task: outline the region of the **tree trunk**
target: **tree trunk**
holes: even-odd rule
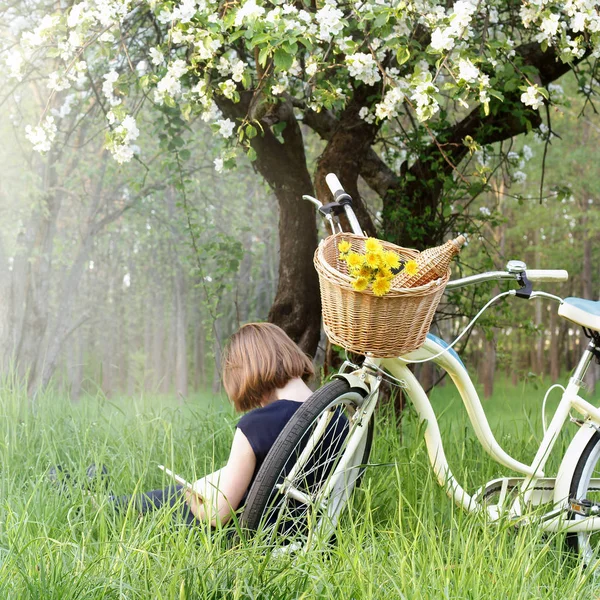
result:
[[[177,253],[172,247],[171,252],[171,261],[174,266],[174,277],[173,281],[174,293],[173,325],[175,338],[174,345],[174,377],[175,393],[180,400],[188,396],[187,342],[186,335],[186,299],[184,273]],[[169,217],[174,223],[175,207],[175,190],[169,186],[166,194],[166,198]],[[182,237],[174,225],[170,228],[173,239],[173,247],[178,247]]]
[[[152,353],[152,358],[151,362],[152,366],[152,388],[155,393],[161,388],[163,379],[165,377],[164,362],[164,348],[166,336],[165,329],[166,321],[164,300],[164,289],[158,281],[158,292],[155,297],[155,302],[153,306],[153,330]]]
[[[194,350],[193,355],[194,373],[193,378],[195,391],[197,391],[204,388],[206,384],[206,379],[205,334],[202,322],[202,316],[198,310],[196,309],[194,329]]]
[[[175,292],[173,282],[171,282],[172,292],[172,302],[169,316],[167,332],[166,354],[163,368],[164,368],[162,381],[160,390],[164,393],[170,393],[174,381],[174,377],[176,362],[176,301]]]
[[[175,276],[175,314],[176,346],[175,385],[175,391],[179,399],[182,399],[188,396],[188,380],[187,357],[186,322],[185,283],[181,265],[177,262]]]
[[[214,333],[213,347],[214,359],[213,375],[212,380],[212,391],[215,395],[221,391],[221,357],[220,324],[218,320],[214,325],[213,329]]]
[[[511,363],[512,367],[511,382],[514,387],[518,384],[518,378],[520,363],[521,336],[521,332],[517,330],[514,336],[514,338],[511,356]]]
[[[0,233],[0,375],[6,372],[9,367],[11,358],[10,345],[10,336],[9,311],[11,274],[9,269],[8,258],[5,251],[2,237]]]
[[[307,167],[303,137],[291,103],[286,101],[276,107],[276,112],[262,117],[263,133],[253,138],[251,143],[257,154],[256,167],[272,189],[278,201],[279,211],[279,232],[280,252],[278,286],[275,298],[268,315],[268,320],[283,328],[286,332],[304,351],[313,355],[319,342],[321,312],[318,279],[313,264],[313,257],[317,244],[317,232],[314,207],[301,199],[303,194],[314,195],[312,182]],[[244,118],[252,108],[253,94],[247,91],[237,105],[220,100],[220,107],[226,115],[232,118]],[[283,144],[273,134],[270,127],[275,122],[284,123]]]

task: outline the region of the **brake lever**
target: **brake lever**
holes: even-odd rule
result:
[[[520,298],[528,299],[531,297],[533,290],[532,282],[527,278],[525,270],[517,275],[517,282],[519,283],[520,289],[515,291],[515,295]]]
[[[320,214],[322,214],[327,220],[332,232],[332,234],[336,235],[336,229],[334,219],[332,215],[332,211],[328,209],[328,205],[324,207],[322,202],[315,198],[309,195],[303,195],[301,198],[310,202],[316,206]],[[337,216],[336,219],[337,222]]]

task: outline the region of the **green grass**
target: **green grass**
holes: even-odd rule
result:
[[[0,598],[337,598],[478,599],[487,598],[587,598],[600,595],[600,582],[594,569],[583,569],[573,557],[563,551],[560,536],[548,536],[532,527],[516,530],[509,524],[492,525],[453,506],[434,480],[415,415],[408,409],[399,432],[386,406],[380,412],[372,461],[381,465],[371,467],[342,522],[335,545],[288,557],[278,556],[256,539],[235,546],[225,533],[183,526],[165,509],[140,518],[133,512],[117,516],[104,502],[98,511],[77,487],[65,498],[46,481],[48,467],[57,463],[80,475],[91,462],[108,465],[115,494],[159,488],[168,482],[155,465],[163,462],[191,479],[223,464],[236,421],[227,403],[197,396],[181,406],[164,398],[87,398],[76,406],[50,391],[38,397],[33,411],[22,389],[7,382],[0,385]],[[525,460],[532,457],[541,433],[540,408],[543,391],[527,387],[515,389],[500,382],[496,396],[484,404],[498,439],[508,451]],[[468,426],[456,393],[450,387],[434,390],[433,402],[448,440],[444,446],[455,475],[469,491],[504,472],[483,454]]]

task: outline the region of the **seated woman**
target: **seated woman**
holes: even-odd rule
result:
[[[306,383],[314,374],[312,362],[288,336],[282,329],[271,323],[251,323],[241,327],[229,340],[223,355],[223,381],[226,393],[237,411],[246,413],[237,424],[227,464],[222,468],[193,483],[195,493],[178,485],[133,496],[111,497],[118,508],[125,508],[131,504],[142,513],[158,508],[164,504],[181,506],[184,520],[188,523],[209,520],[211,524],[226,523],[237,509],[241,506],[267,454],[281,431],[300,406],[313,393]]]

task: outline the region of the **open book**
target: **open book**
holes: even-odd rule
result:
[[[184,479],[184,478],[176,474],[169,469],[163,465],[158,465],[158,468],[165,472],[169,476],[173,478],[176,483],[188,489],[197,495],[204,500],[204,497],[197,488],[198,487]]]

